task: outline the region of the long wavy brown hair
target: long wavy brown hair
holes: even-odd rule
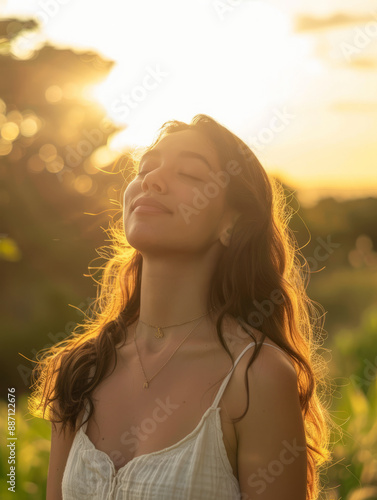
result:
[[[242,168],[239,174],[230,176],[226,194],[229,204],[241,213],[235,224],[228,247],[224,247],[210,284],[207,307],[217,311],[216,328],[221,344],[234,362],[223,336],[222,324],[225,314],[236,318],[242,336],[248,335],[257,343],[253,333],[254,326],[262,333],[262,343],[266,335],[289,355],[297,372],[299,397],[305,425],[307,446],[307,500],[315,500],[322,489],[320,478],[321,469],[331,460],[330,443],[330,429],[334,424],[329,412],[327,364],[319,353],[322,343],[323,321],[320,306],[309,299],[306,292],[309,276],[309,268],[288,225],[293,212],[286,200],[284,189],[276,179],[269,177],[255,155],[245,143],[229,130],[207,115],[199,114],[189,124],[175,120],[167,121],[161,126],[153,143],[142,151],[152,149],[165,135],[184,130],[198,131],[213,143],[217,151],[223,171],[230,161]],[[137,320],[140,308],[141,273],[143,260],[141,253],[127,244],[121,216],[117,221],[111,220],[107,231],[112,245],[103,247],[100,255],[104,260],[97,283],[97,296],[83,322],[78,324],[70,336],[42,353],[32,373],[33,391],[29,399],[30,414],[47,419],[75,431],[79,414],[84,407],[85,399],[89,402],[89,419],[95,411],[91,394],[107,373],[111,361],[116,368],[116,346],[126,340],[128,326]],[[136,174],[138,157],[136,153],[128,156],[123,169],[125,184]],[[253,352],[247,368],[256,360],[262,346],[260,342]],[[266,313],[260,306],[265,300],[274,305]],[[245,411],[234,422],[244,417],[249,405],[249,397]],[[245,371],[245,383],[248,390],[248,379]],[[272,300],[278,292],[280,300]],[[93,367],[93,375],[89,378],[89,370]]]

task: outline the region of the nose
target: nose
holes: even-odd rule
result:
[[[165,179],[167,172],[162,172],[160,167],[152,170],[146,173],[143,176],[141,184],[142,191],[154,190],[160,193],[165,191],[167,186]]]

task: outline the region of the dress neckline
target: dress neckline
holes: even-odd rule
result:
[[[125,464],[118,469],[116,469],[114,463],[106,452],[98,449],[90,439],[84,431],[82,426],[79,431],[84,439],[88,444],[92,450],[105,458],[109,463],[113,470],[114,476],[119,476],[123,470],[127,469],[130,464],[146,458],[162,454],[168,453],[174,449],[177,448],[187,441],[190,441],[199,431],[203,423],[209,415],[211,411],[215,410],[218,416],[221,409],[220,407],[215,408],[211,405],[205,412],[202,416],[198,424],[192,431],[177,442],[163,449],[154,451],[136,456],[132,458]],[[221,419],[217,417],[219,420]]]
[[[228,373],[224,378],[211,406],[205,411],[197,425],[192,431],[177,442],[163,449],[136,456],[129,460],[128,462],[118,469],[116,469],[114,463],[107,453],[97,448],[86,433],[88,422],[81,426],[78,432],[81,433],[82,438],[83,438],[94,452],[99,454],[105,458],[110,464],[113,470],[114,476],[119,476],[123,471],[127,469],[130,464],[147,457],[155,456],[160,454],[167,453],[183,444],[183,443],[192,439],[199,431],[203,423],[211,412],[212,411],[216,411],[215,415],[218,422],[218,428],[221,428],[220,412],[221,408],[218,405],[221,397],[234,370],[244,353],[256,343],[252,342],[245,347],[245,348],[238,357],[231,368]],[[84,419],[87,413],[87,407],[85,403],[85,410],[83,418]],[[233,477],[236,479],[232,472]],[[231,469],[230,462],[229,465]]]

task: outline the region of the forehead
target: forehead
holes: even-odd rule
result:
[[[161,154],[172,155],[179,154],[180,151],[187,150],[200,154],[206,157],[209,162],[214,168],[216,170],[221,169],[217,152],[211,141],[207,139],[204,135],[196,131],[189,130],[182,131],[171,133],[163,137],[151,150],[159,150]]]

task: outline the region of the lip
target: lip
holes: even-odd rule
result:
[[[132,211],[150,213],[159,213],[163,212],[168,213],[172,213],[166,206],[156,200],[152,198],[143,196],[134,201],[132,207]],[[138,206],[139,208],[135,210]]]

